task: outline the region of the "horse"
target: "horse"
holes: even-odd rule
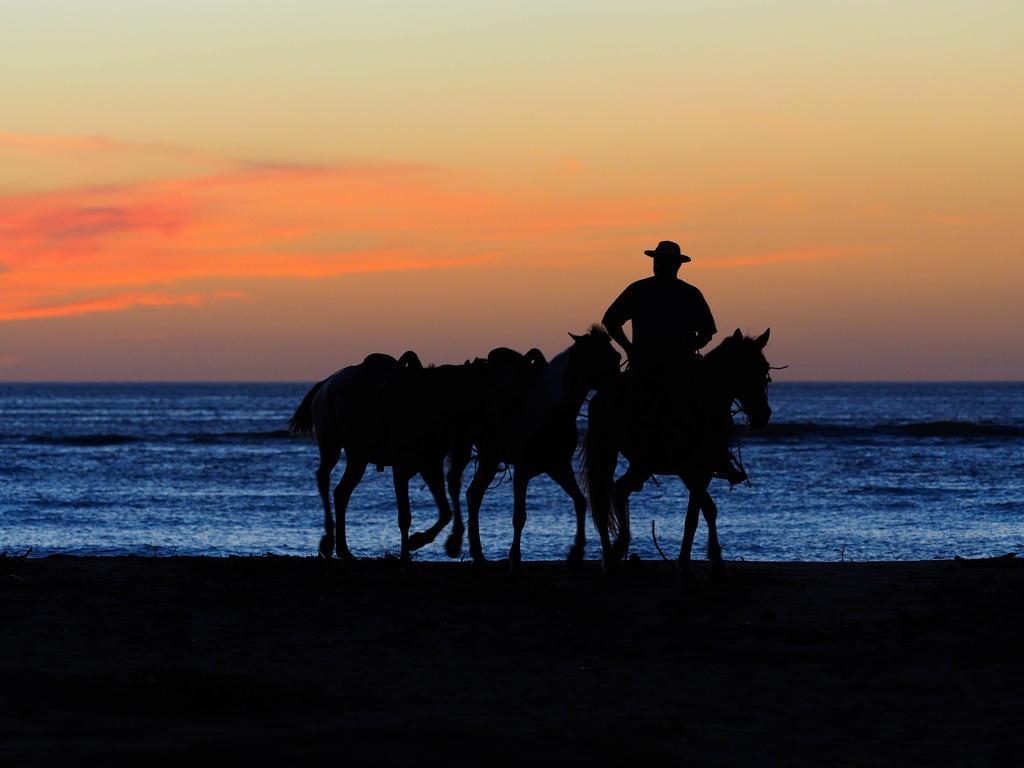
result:
[[[348,563],[355,560],[347,545],[345,522],[348,503],[368,464],[375,464],[379,472],[392,465],[401,540],[401,562],[408,564],[411,551],[433,541],[453,516],[444,491],[444,459],[454,446],[465,443],[469,417],[480,409],[473,403],[482,388],[478,380],[483,368],[477,363],[424,367],[414,352],[407,352],[397,360],[386,354],[370,354],[362,363],[341,369],[313,386],[304,397],[287,426],[292,434],[316,436],[320,457],[316,480],[324,511],[324,533],[319,546],[320,555],[330,559],[333,547],[341,561]],[[419,472],[438,506],[439,518],[428,530],[410,535],[411,517],[408,492],[409,479]],[[346,457],[345,471],[334,491],[336,528],[332,516],[329,488],[331,473],[344,449]]]
[[[473,435],[505,434],[519,416],[518,411],[522,400],[539,373],[548,363],[540,349],[532,348],[525,355],[503,346],[490,351],[485,359],[476,358],[475,362],[485,367],[481,394],[483,401],[478,403],[480,410],[475,416],[471,433],[464,442],[453,450],[448,459],[449,470],[446,474],[454,523],[453,528],[445,543],[445,550],[450,558],[460,557],[464,528],[460,505],[460,500],[463,471],[472,457]]]
[[[599,391],[591,401],[583,451],[583,477],[594,523],[600,535],[605,568],[613,570],[625,555],[630,538],[628,503],[630,493],[638,491],[653,474],[676,474],[690,491],[677,567],[682,578],[691,578],[690,553],[698,522],[698,510],[702,510],[708,527],[707,552],[714,579],[726,575],[716,527],[717,508],[707,489],[728,448],[732,422],[732,404],[738,401],[753,428],[764,428],[772,415],[767,396],[770,366],[763,354],[771,329],[756,338],[745,337],[739,329],[693,365],[681,394],[690,400],[684,413],[662,414],[655,429],[651,430],[651,419],[637,425],[637,397],[646,393],[630,392],[629,373],[619,376],[614,384]],[[628,461],[628,469],[617,481],[613,478],[620,452]],[[609,530],[617,536],[612,544]]]
[[[479,537],[479,511],[485,494],[501,463],[511,467],[514,493],[513,539],[509,552],[510,569],[516,572],[521,561],[521,536],[527,519],[526,496],[529,480],[546,473],[572,498],[576,515],[576,536],[568,557],[571,565],[582,561],[585,545],[586,498],[578,485],[572,463],[579,441],[576,419],[587,394],[618,374],[621,358],[603,328],[595,324],[585,335],[569,334],[574,343],[547,363],[535,349],[517,363],[511,350],[493,350],[487,359],[489,392],[483,401],[489,406],[474,424],[471,441],[477,448],[478,464],[466,494],[471,558],[476,566],[486,563]],[[471,457],[468,443],[450,457],[449,490],[457,497],[463,472]],[[450,540],[449,554],[461,550],[461,517],[456,506],[456,520]]]

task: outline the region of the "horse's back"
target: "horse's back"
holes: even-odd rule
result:
[[[397,363],[394,357],[379,352],[367,356],[362,363],[343,368],[327,379],[314,398],[312,405],[315,431],[320,442],[330,441],[338,447],[350,448],[355,443],[371,443],[374,431],[380,432],[380,389]]]
[[[523,405],[546,365],[542,355],[525,355],[507,347],[498,347],[489,352],[486,359],[485,393],[483,400],[483,414],[479,424],[477,439],[492,451],[505,457],[520,441],[519,430],[521,423]]]

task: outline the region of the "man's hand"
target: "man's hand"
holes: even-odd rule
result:
[[[608,332],[610,337],[622,348],[628,358],[632,357],[632,343],[629,338],[625,335],[622,324],[617,325],[613,323],[609,322],[607,314],[602,322]]]

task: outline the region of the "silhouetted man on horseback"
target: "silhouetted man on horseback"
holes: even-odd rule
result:
[[[690,257],[681,253],[679,245],[670,241],[661,241],[655,250],[646,250],[645,254],[652,257],[654,276],[630,284],[607,310],[602,321],[611,336],[627,353],[631,370],[647,376],[663,374],[691,361],[697,351],[707,345],[717,330],[710,309],[699,289],[679,279],[677,273],[682,264],[691,261]],[[632,320],[632,339],[627,338],[622,327],[627,320]]]
[[[644,250],[653,260],[653,276],[631,283],[605,312],[602,322],[609,334],[627,353],[631,380],[629,387],[636,402],[645,402],[647,427],[653,429],[656,419],[679,417],[681,410],[670,400],[677,395],[685,396],[689,371],[700,349],[707,345],[717,330],[709,306],[698,288],[679,279],[677,275],[682,264],[692,261],[690,257],[682,253],[678,243],[662,240],[654,250]],[[722,458],[721,474],[734,483],[741,482],[747,477],[727,456]],[[623,327],[627,320],[632,321],[632,340],[626,336]]]

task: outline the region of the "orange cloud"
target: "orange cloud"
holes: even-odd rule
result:
[[[514,252],[518,265],[532,258],[549,264],[552,252],[566,259],[592,248],[595,241],[612,242],[640,229],[646,232],[677,214],[680,201],[659,199],[570,201],[545,199],[534,191],[498,192],[441,170],[408,165],[366,164],[336,167],[250,162],[217,172],[129,184],[86,187],[29,194],[0,194],[0,322],[118,310],[141,305],[193,304],[230,294],[239,279],[318,278],[361,272],[448,268],[485,262]],[[27,137],[1,134],[0,142],[34,151],[71,151],[109,146],[130,150],[134,145],[87,137]],[[209,294],[181,293],[174,285],[187,281],[220,284]]]
[[[154,294],[129,294],[88,301],[73,302],[52,306],[42,306],[0,311],[0,321],[33,319],[59,317],[84,313],[116,311],[138,306],[168,306],[180,304],[196,306],[203,302],[203,297],[194,294],[177,296]]]
[[[420,174],[401,168],[346,168],[336,169],[255,166],[207,176],[156,181],[138,185],[78,189],[30,195],[0,197],[0,259],[4,266],[0,279],[0,320],[26,319],[122,309],[137,305],[195,303],[204,297],[179,295],[165,288],[182,280],[327,276],[362,271],[431,268],[478,262],[486,255],[458,255],[433,247],[413,248],[408,233],[436,231],[476,212],[475,200],[444,193]]]
[[[175,157],[213,160],[222,163],[224,159],[199,150],[165,143],[153,142],[130,141],[101,136],[24,134],[0,131],[0,150],[38,156],[65,155],[75,153],[140,153],[164,155]]]
[[[91,150],[105,150],[121,148],[123,144],[114,140],[98,136],[37,135],[6,132],[0,132],[0,147],[25,152],[41,154],[55,152]]]

